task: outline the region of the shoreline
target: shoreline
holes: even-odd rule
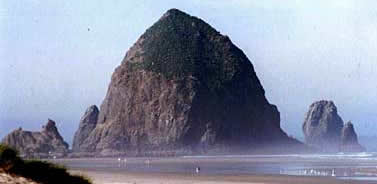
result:
[[[92,179],[93,184],[173,184],[177,183],[184,184],[240,184],[248,183],[255,184],[291,184],[295,183],[300,184],[317,184],[321,183],[328,184],[372,184],[376,181],[348,180],[343,180],[330,177],[306,176],[275,175],[252,174],[248,175],[242,174],[237,175],[215,174],[194,174],[172,173],[167,173],[129,172],[113,172],[89,170],[79,169],[81,170],[72,169],[68,171],[73,174],[84,175]]]
[[[59,159],[53,161],[67,166],[70,173],[87,176],[92,179],[93,184],[182,184],[239,184],[243,183],[266,184],[367,184],[376,184],[376,178],[361,178],[369,174],[377,171],[373,168],[369,168],[360,169],[355,166],[355,161],[358,165],[369,166],[377,164],[377,161],[361,159],[348,159],[348,157],[335,159],[331,158],[321,159],[310,157],[285,156],[279,157],[272,156],[263,158],[259,157],[230,157],[183,157],[161,158],[134,157],[122,158],[119,160],[116,158],[93,158]],[[321,175],[313,176],[307,176],[284,173],[297,166],[303,166],[306,164],[312,165],[307,169],[313,169],[317,172],[323,172],[330,173],[328,176]],[[324,167],[315,168],[324,164],[331,168],[341,165],[345,168],[352,168],[349,170],[343,170],[343,168],[336,168],[337,177],[331,176],[332,171]],[[199,174],[195,173],[195,169],[199,165],[202,169]],[[352,175],[357,172],[361,172],[366,174],[358,178],[359,175]]]

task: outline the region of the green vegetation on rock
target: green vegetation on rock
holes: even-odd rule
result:
[[[193,76],[201,81],[205,81],[206,86],[211,90],[221,88],[235,76],[237,71],[242,71],[240,64],[249,62],[243,52],[233,45],[227,36],[222,35],[209,25],[203,21],[178,10],[172,9],[167,12],[162,18],[145,32],[140,39],[144,40],[140,44],[143,52],[137,53],[127,63],[129,69],[134,70],[143,69],[162,74],[169,79],[181,79],[188,76]]]

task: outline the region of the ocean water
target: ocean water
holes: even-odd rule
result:
[[[295,154],[287,155],[235,155],[213,156],[186,156],[170,158],[104,158],[82,159],[62,159],[52,160],[57,163],[64,165],[70,169],[102,171],[109,172],[156,172],[196,174],[196,168],[200,167],[200,174],[228,174],[232,175],[241,174],[269,174],[292,175],[310,176],[333,177],[340,179],[372,180],[377,182],[377,152],[362,152],[364,153],[345,154],[347,153],[329,154],[305,154],[299,155]]]

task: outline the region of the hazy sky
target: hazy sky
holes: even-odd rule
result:
[[[228,35],[235,44],[242,49],[252,62],[265,90],[270,103],[277,105],[281,114],[281,125],[288,134],[301,137],[301,125],[309,105],[314,101],[322,99],[329,99],[334,101],[344,121],[352,120],[359,134],[377,137],[377,1],[317,0],[289,0],[284,1],[278,0],[214,0],[168,1],[84,0],[80,1],[72,0],[59,1],[47,0],[1,0],[0,8],[0,137],[21,125],[24,129],[37,130],[50,118],[57,122],[61,133],[70,144],[80,118],[88,106],[92,104],[100,105],[105,95],[112,72],[121,60],[128,49],[146,29],[154,23],[166,11],[171,8],[177,8],[203,19],[223,34]]]

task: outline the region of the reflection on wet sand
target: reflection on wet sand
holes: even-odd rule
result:
[[[345,177],[377,177],[377,168],[375,167],[368,167],[366,168],[315,168],[309,168],[293,170],[286,170],[284,169],[280,170],[280,174],[287,175],[311,176],[323,176],[340,177],[344,178]]]
[[[77,159],[58,159],[53,161],[64,165],[73,170],[96,172],[115,173],[123,174],[128,173],[153,173],[158,174],[169,173],[195,175],[200,172],[200,175],[264,175],[313,176],[323,177],[337,179],[360,179],[377,181],[377,158],[375,153],[363,153],[350,155],[345,154],[325,155],[236,155],[214,156],[189,156],[185,157],[153,158],[130,157],[124,158],[99,158]]]

